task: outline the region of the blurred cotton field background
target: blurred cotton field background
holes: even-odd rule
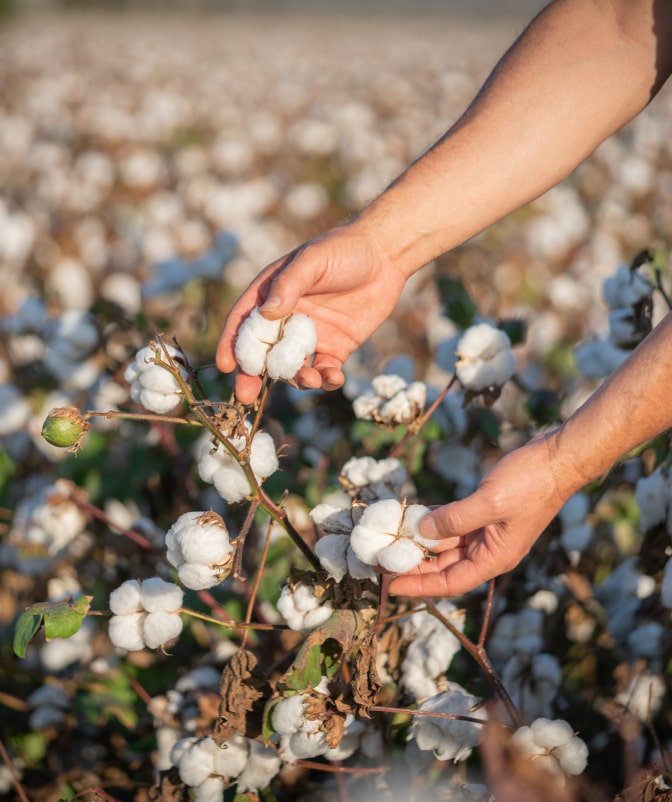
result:
[[[168,606],[155,606],[164,581],[172,581],[184,555],[177,546],[176,519],[195,510],[214,510],[234,532],[243,526],[246,510],[224,504],[215,475],[221,467],[195,468],[207,444],[188,428],[95,417],[76,457],[50,446],[39,434],[47,413],[54,407],[139,412],[147,397],[129,390],[129,364],[159,331],[177,340],[210,398],[229,399],[232,383],[211,367],[217,339],[229,305],[261,267],[306,239],[353,214],[453,123],[524,23],[522,3],[514,17],[373,13],[216,13],[83,9],[16,11],[0,24],[0,794],[9,799],[169,799],[169,790],[149,792],[160,771],[169,772],[194,744],[178,737],[207,737],[216,718],[221,667],[229,665],[242,633],[191,617],[182,630],[180,592],[173,590]],[[493,460],[569,414],[621,360],[642,332],[633,328],[633,307],[651,297],[654,323],[667,308],[662,290],[670,291],[667,249],[672,240],[672,96],[669,88],[635,121],[608,141],[562,185],[441,259],[413,278],[392,317],[349,362],[344,392],[301,394],[280,386],[270,402],[264,424],[274,468],[262,472],[310,549],[322,528],[320,560],[333,573],[336,559],[327,537],[343,537],[330,518],[351,496],[370,503],[397,495],[434,505],[471,492]],[[499,584],[486,648],[525,724],[514,737],[524,756],[543,756],[554,777],[581,772],[584,748],[571,739],[577,731],[589,753],[582,794],[589,800],[616,798],[629,785],[635,799],[667,798],[671,782],[666,755],[671,737],[669,608],[671,571],[664,571],[670,548],[672,493],[665,460],[670,449],[664,436],[572,500],[527,562]],[[403,799],[489,800],[475,748],[480,724],[450,732],[404,713],[381,713],[372,725],[346,719],[348,744],[314,753],[319,766],[260,753],[260,744],[235,735],[225,760],[218,751],[184,760],[183,782],[198,788],[197,799],[234,799],[235,782],[226,791],[223,776],[237,777],[245,799],[258,799],[253,758],[266,763],[264,800],[393,798],[390,788],[405,787]],[[477,639],[486,591],[444,603],[435,617],[401,600],[378,653],[384,704],[481,717],[480,699],[492,694],[440,616]],[[228,621],[243,621],[253,601],[255,620],[272,627],[282,621],[321,622],[339,604],[331,599],[320,607],[323,588],[296,581],[285,585],[291,567],[309,568],[288,537],[276,533],[255,598],[250,582],[227,578],[233,546],[216,520],[224,561],[191,574],[214,576],[215,590],[186,590],[185,605]],[[405,455],[409,472],[383,462],[407,426],[455,373],[456,347],[470,323],[500,322],[514,341],[515,379],[501,376],[502,391],[474,401],[456,386],[435,413],[436,427]],[[13,627],[24,609],[36,603],[86,595],[98,611],[114,609],[113,627],[128,634],[123,617],[167,616],[160,620],[179,638],[166,651],[120,644],[108,634],[107,619],[90,616],[72,638],[32,641],[22,659],[12,653]],[[285,739],[310,739],[299,716],[300,696],[287,696],[269,717],[276,733]],[[248,641],[269,671],[298,645],[286,635]],[[255,518],[246,544],[245,570],[253,580],[268,520]],[[635,279],[625,267],[645,248],[654,260]],[[210,785],[188,765],[211,765]],[[355,766],[347,783],[329,765]],[[389,405],[399,390],[415,387],[413,396]],[[373,581],[369,567],[358,564],[361,581]],[[182,400],[179,389],[165,403],[168,411]],[[508,772],[528,776],[513,758]]]

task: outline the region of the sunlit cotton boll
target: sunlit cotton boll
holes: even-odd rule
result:
[[[309,357],[316,347],[316,331],[312,321],[307,315],[295,314],[282,321],[270,321],[265,319],[257,307],[243,322],[239,330],[234,347],[236,358],[242,371],[250,375],[262,375],[265,371],[273,379],[291,380]]]
[[[156,363],[157,355],[163,362],[169,362],[164,349],[175,364],[181,377],[186,381],[189,375],[184,365],[184,357],[179,350],[168,344],[164,346],[151,344],[138,352],[133,360],[126,368],[124,377],[130,385],[130,393],[133,400],[147,409],[158,414],[166,414],[176,407],[183,399],[183,392],[175,376],[168,369]]]
[[[574,734],[572,727],[564,720],[539,717],[531,725],[521,727],[514,733],[512,742],[523,756],[533,760],[535,765],[541,769],[545,769],[555,777],[562,786],[565,781],[565,774],[578,775],[584,771],[587,764],[588,749],[584,741]]]
[[[410,736],[422,751],[431,751],[440,760],[451,760],[455,762],[466,760],[480,740],[482,725],[470,721],[426,716],[415,716],[410,731]],[[450,683],[450,689],[443,693],[428,699],[419,706],[419,710],[463,716],[487,721],[487,715],[484,709],[480,707],[481,699],[470,694],[456,683]]]
[[[350,458],[342,467],[339,478],[345,490],[353,495],[358,495],[364,500],[395,498],[400,496],[407,480],[407,473],[403,464],[395,458],[388,458],[381,460],[375,460],[372,456]]]
[[[277,609],[285,619],[290,628],[297,631],[308,631],[320,626],[327,621],[333,611],[332,601],[320,598],[316,595],[314,587],[301,583],[294,585],[285,585],[282,590],[277,605]]]
[[[458,342],[456,349],[457,356],[456,369],[457,377],[463,387],[476,391],[480,391],[492,387],[501,387],[515,372],[515,358],[512,352],[510,339],[505,332],[487,323],[481,323],[467,329]]]
[[[646,722],[654,718],[660,709],[661,705],[666,693],[666,683],[661,674],[645,671],[632,678],[625,689],[617,694],[615,698],[617,702],[623,706],[641,721]]]
[[[318,540],[315,546],[315,552],[323,569],[338,583],[348,574],[355,579],[378,581],[378,576],[372,568],[361,561],[351,548],[349,536],[344,534],[326,534]]]
[[[181,515],[166,534],[167,559],[177,570],[181,582],[187,587],[194,590],[200,590],[212,587],[218,584],[227,576],[232,557],[233,547],[230,542],[228,530],[222,518],[216,512],[191,512]]]
[[[237,777],[236,785],[238,793],[256,792],[268,786],[270,782],[280,769],[281,761],[275,749],[265,746],[257,741],[248,740],[249,752],[246,766]]]

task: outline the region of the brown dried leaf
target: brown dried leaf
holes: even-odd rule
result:
[[[223,671],[220,692],[219,718],[213,732],[213,738],[219,747],[223,745],[236,731],[252,739],[257,738],[262,732],[263,713],[266,699],[271,696],[271,689],[262,672],[258,669],[256,656],[248,650],[241,648],[233,656]]]
[[[370,718],[369,711],[372,705],[376,703],[378,693],[382,684],[378,674],[376,665],[377,647],[378,643],[375,631],[372,626],[368,631],[363,632],[358,641],[358,650],[355,657],[355,668],[352,683],[353,699],[358,708],[358,713]]]
[[[189,795],[189,789],[180,779],[177,769],[173,768],[169,770],[160,772],[158,784],[147,790],[147,796],[150,802],[187,802]]]

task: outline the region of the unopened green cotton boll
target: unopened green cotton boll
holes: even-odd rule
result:
[[[89,429],[90,425],[80,411],[72,407],[58,407],[50,411],[42,426],[41,434],[46,441],[54,446],[76,450],[79,446],[83,437]]]

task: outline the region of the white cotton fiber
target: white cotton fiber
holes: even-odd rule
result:
[[[407,383],[403,377],[393,374],[380,374],[372,379],[372,386],[374,391],[379,398],[383,400],[390,400],[401,391],[407,389]]]
[[[314,594],[314,588],[303,584],[297,584],[294,589],[293,600],[295,608],[301,612],[306,612],[316,608],[319,603]]]
[[[167,582],[159,577],[153,577],[143,581],[141,587],[141,600],[143,607],[146,611],[151,613],[162,612],[175,612],[181,608],[184,595],[183,589],[173,583]]]
[[[368,506],[363,513],[358,525],[374,530],[391,534],[396,534],[399,529],[402,513],[402,505],[397,499],[385,499],[376,502]]]
[[[327,571],[336,582],[340,582],[346,574],[348,566],[347,565],[346,554],[349,544],[349,538],[347,535],[335,534],[327,534],[318,540],[315,546],[315,552],[323,569]]]
[[[326,533],[335,534],[349,534],[353,527],[352,510],[348,507],[341,507],[330,504],[324,503],[318,505],[311,510],[309,515],[313,523],[323,529]]]
[[[225,501],[231,504],[239,502],[245,499],[251,492],[250,484],[241,467],[234,461],[220,467],[214,475],[214,485],[217,492]]]
[[[371,566],[361,561],[350,546],[346,551],[346,561],[349,574],[355,579],[365,580],[368,579],[378,583],[378,576]]]
[[[283,380],[287,381],[292,379],[303,365],[306,357],[306,353],[300,345],[290,340],[283,339],[272,348],[268,354],[266,360],[266,371],[271,378],[277,380]]]
[[[225,779],[220,776],[209,776],[193,789],[194,795],[194,802],[220,802],[223,798],[227,785]]]
[[[214,773],[214,757],[207,747],[203,745],[204,739],[191,744],[179,758],[177,765],[178,770],[181,780],[187,785],[192,786],[198,786],[207,779],[210,774]]]
[[[547,718],[541,717],[532,722],[531,729],[536,743],[540,746],[549,749],[565,746],[574,736],[573,730],[569,723],[563,720],[551,720]]]
[[[273,438],[267,433],[263,432],[259,432],[253,437],[250,453],[250,467],[259,481],[263,481],[274,473],[279,468],[279,462],[275,445]]]
[[[182,630],[182,620],[179,615],[173,613],[161,612],[148,613],[143,622],[143,635],[147,646],[153,649],[158,648],[177,637],[178,637]]]
[[[238,334],[235,345],[235,353],[236,359],[242,371],[250,375],[260,375],[263,373],[269,348],[268,344],[259,340],[252,331],[241,328]]]
[[[178,577],[181,583],[186,587],[193,590],[202,590],[214,587],[221,582],[221,579],[215,570],[206,565],[199,563],[182,563],[178,569]]]
[[[303,624],[303,629],[314,629],[321,626],[323,624],[331,617],[333,610],[331,602],[327,602],[314,609],[309,611],[304,615]]]
[[[419,527],[420,521],[431,511],[428,507],[418,504],[412,504],[406,506],[403,512],[403,517],[400,529],[400,534],[404,537],[409,538],[422,545],[428,547],[435,545],[436,541],[431,539],[423,538],[420,532]]]
[[[385,569],[394,573],[404,573],[416,567],[422,561],[424,554],[420,547],[407,538],[401,538],[380,552],[378,556],[379,564]]]
[[[395,538],[393,534],[386,534],[374,529],[364,526],[361,523],[354,527],[351,535],[350,544],[352,550],[359,560],[368,565],[376,565],[378,562],[378,556],[381,550],[389,546],[394,542]]]
[[[374,393],[369,391],[364,393],[353,400],[353,410],[356,417],[361,420],[371,420],[373,417],[373,412],[379,408],[380,402],[379,396]]]
[[[116,615],[123,615],[135,612],[143,609],[141,598],[141,587],[139,582],[134,579],[128,579],[111,593],[109,599],[109,607],[112,613]]]
[[[297,731],[302,728],[304,717],[304,705],[305,701],[303,695],[297,694],[283,699],[273,707],[271,717],[271,723],[274,731],[282,735],[288,735]]]
[[[145,642],[143,632],[143,622],[146,615],[143,611],[121,615],[115,615],[110,618],[108,625],[108,635],[111,641],[116,647],[130,651],[138,651],[145,648]]]
[[[234,548],[230,543],[228,531],[224,528],[216,525],[200,526],[196,524],[187,531],[183,532],[180,541],[181,549],[185,562],[201,563],[207,565],[221,563]]]
[[[249,741],[249,753],[247,765],[239,775],[237,781],[237,789],[238,793],[256,792],[260,789],[267,787],[271,780],[280,770],[281,762],[276,750],[271,747],[267,747],[257,741]]]
[[[248,739],[241,735],[235,734],[220,748],[212,739],[208,739],[212,747],[210,750],[214,760],[214,769],[216,773],[224,777],[233,778],[237,777],[247,764],[248,756]]]

